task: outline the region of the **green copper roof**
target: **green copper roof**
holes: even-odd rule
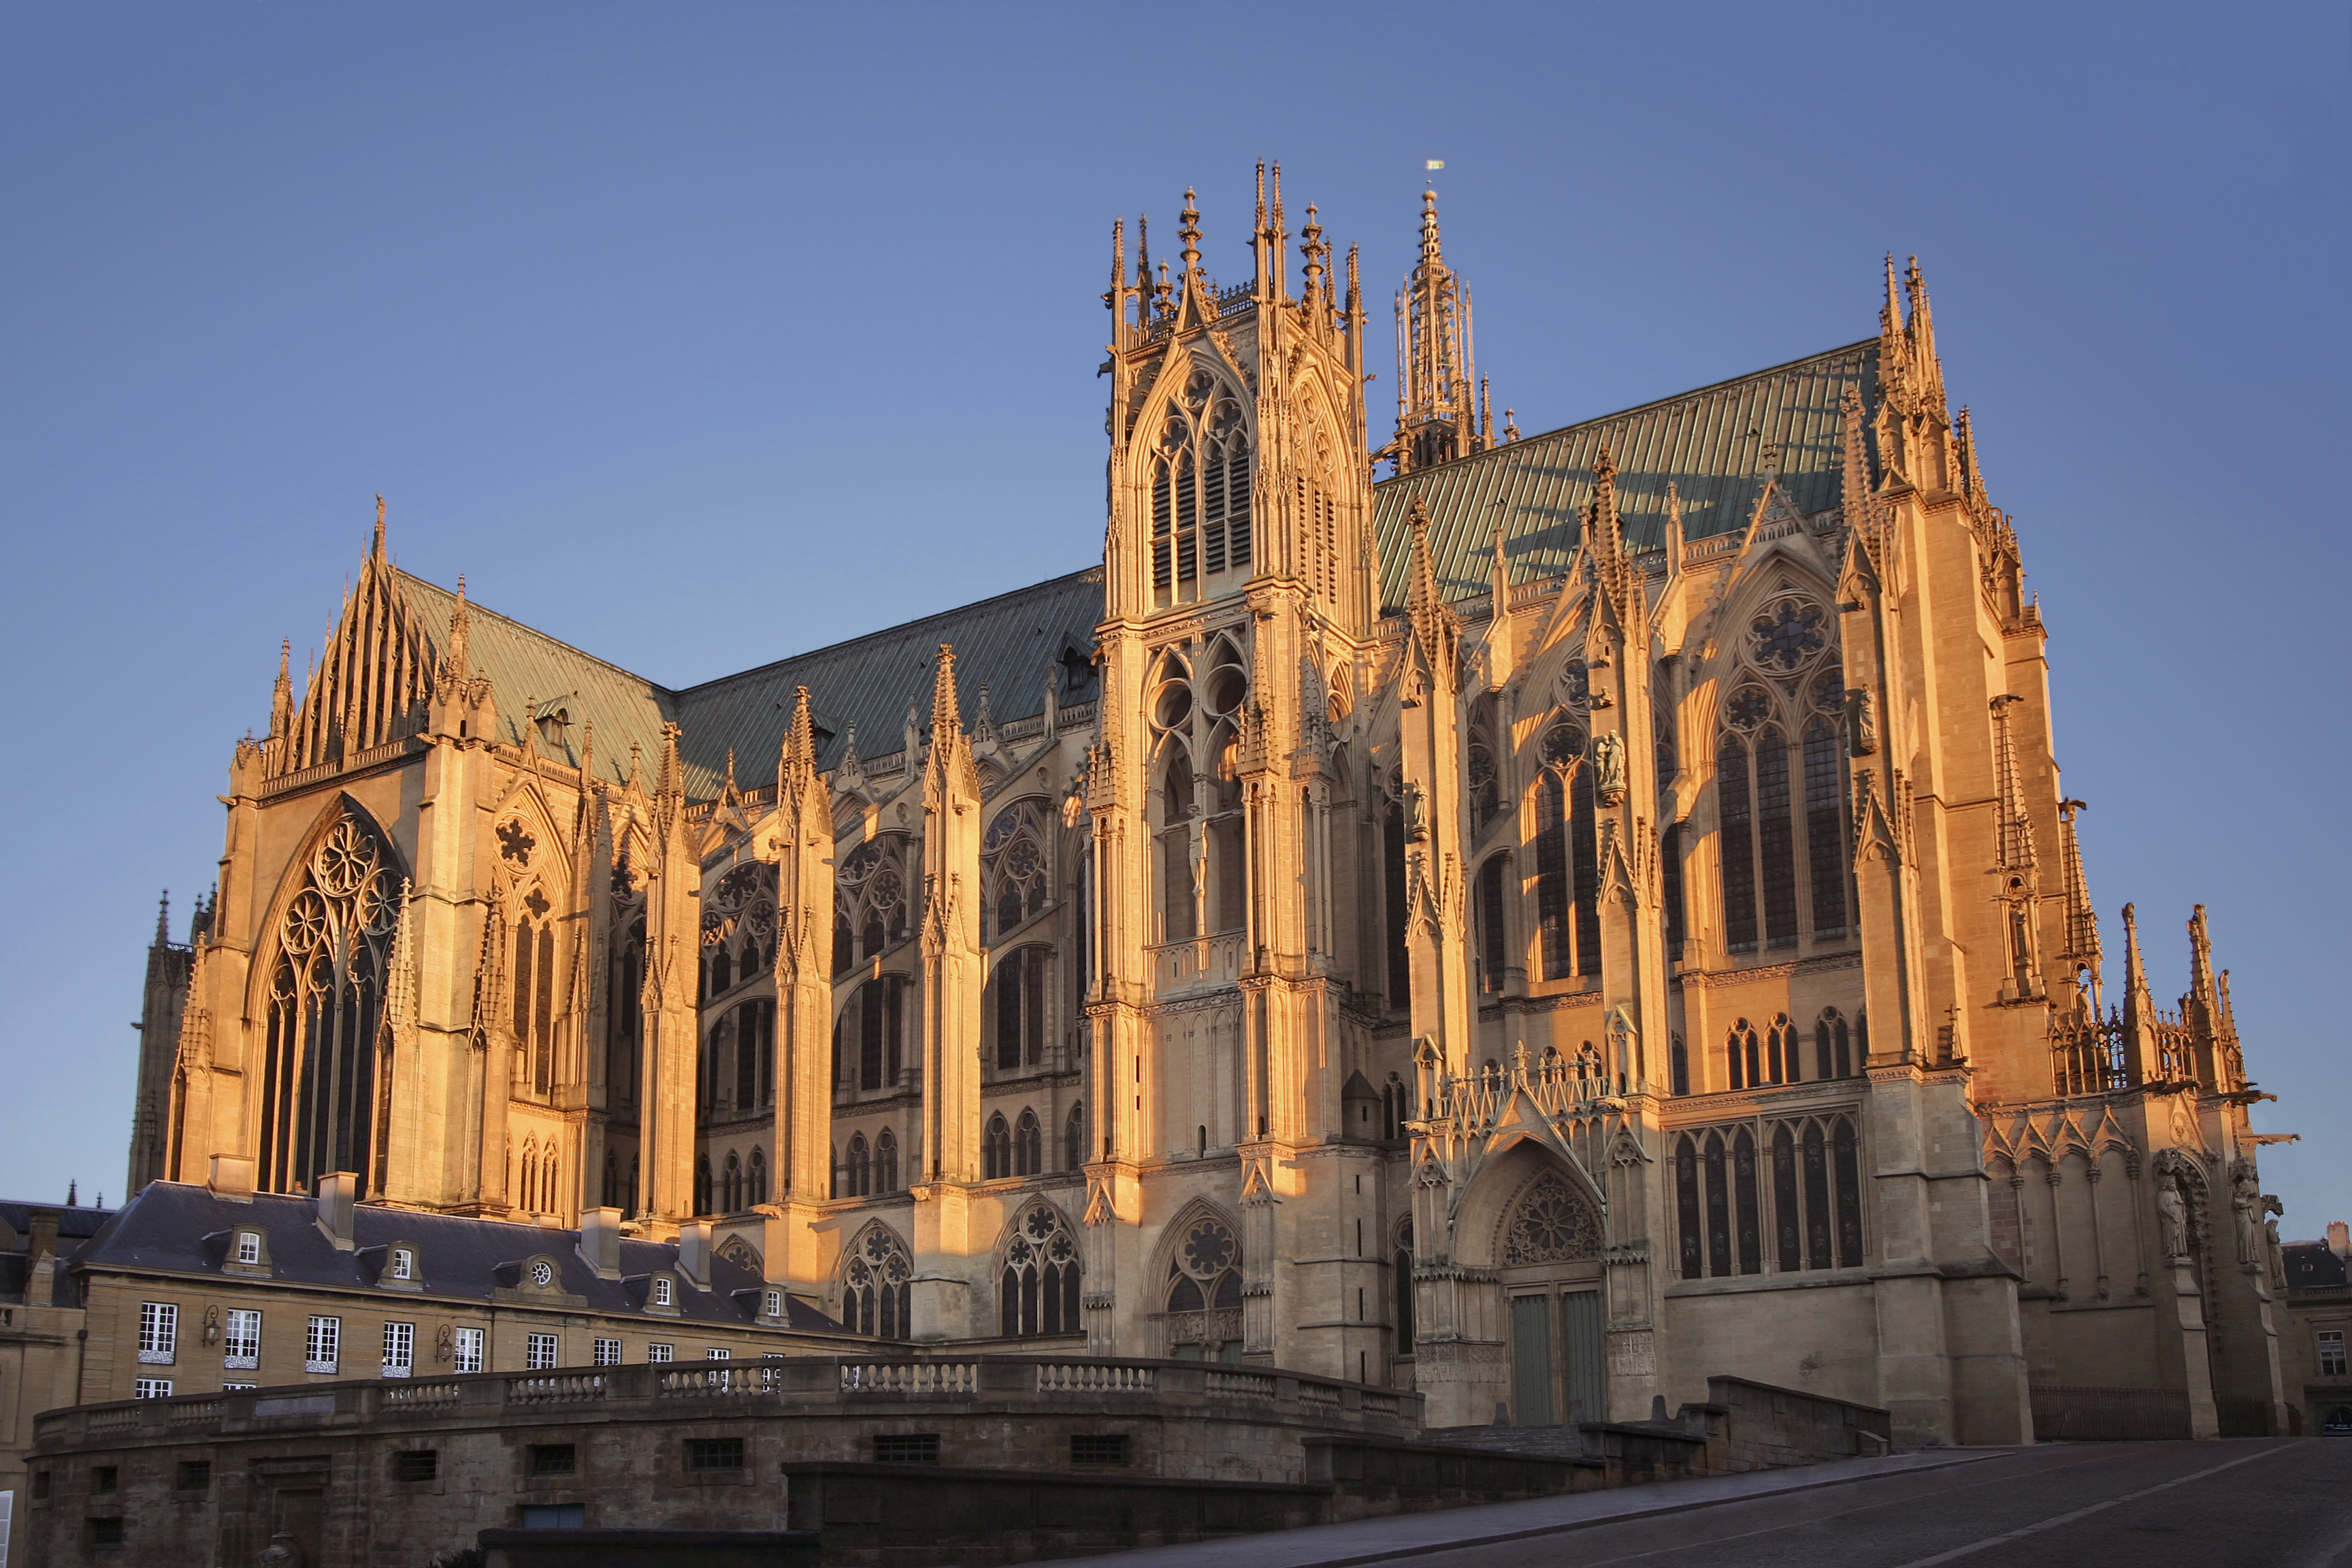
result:
[[[1800,510],[1810,514],[1838,504],[1842,398],[1849,386],[1874,406],[1878,342],[1873,340],[1526,439],[1378,484],[1374,494],[1383,609],[1399,609],[1404,602],[1412,498],[1418,493],[1428,511],[1437,581],[1449,599],[1486,593],[1490,585],[1493,531],[1502,526],[1514,583],[1563,573],[1576,547],[1593,488],[1593,465],[1604,440],[1617,467],[1617,499],[1629,542],[1640,549],[1663,543],[1667,485],[1673,484],[1680,502],[1685,539],[1698,539],[1745,529],[1763,491],[1767,444],[1777,455],[1780,482]]]

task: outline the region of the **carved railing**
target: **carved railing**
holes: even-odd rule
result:
[[[1517,1090],[1524,1089],[1547,1116],[1560,1117],[1598,1114],[1601,1102],[1623,1092],[1609,1075],[1596,1050],[1571,1059],[1551,1053],[1532,1061],[1522,1047],[1508,1067],[1492,1063],[1465,1075],[1444,1074],[1438,1080],[1435,1104],[1430,1120],[1473,1130],[1492,1124]]]
[[[929,1356],[909,1347],[906,1357],[809,1356],[687,1365],[658,1363],[437,1377],[425,1382],[347,1381],[67,1407],[36,1416],[36,1444],[107,1446],[186,1442],[201,1435],[441,1427],[455,1423],[499,1426],[522,1421],[676,1419],[719,1414],[852,1417],[937,1401],[1049,1412],[1059,1400],[1096,1401],[1108,1394],[1165,1403],[1171,1416],[1245,1404],[1253,1419],[1296,1422],[1318,1427],[1404,1433],[1419,1425],[1421,1396],[1279,1369],[1186,1360],[995,1355]],[[1239,1337],[1239,1313],[1224,1327]]]
[[[2129,1080],[2128,1060],[2120,1023],[2092,1017],[2053,1032],[2053,1089],[2062,1097],[2097,1094],[2127,1087]]]

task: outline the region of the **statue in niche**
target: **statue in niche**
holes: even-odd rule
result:
[[[1404,784],[1403,798],[1406,835],[1409,841],[1423,842],[1428,838],[1427,809],[1425,794],[1418,782],[1409,781]]]
[[[1593,770],[1593,786],[1596,801],[1601,806],[1612,807],[1622,803],[1626,791],[1626,773],[1623,741],[1614,731],[1595,734],[1591,743],[1591,760]]]
[[[1867,688],[1858,688],[1849,691],[1850,739],[1851,754],[1858,757],[1874,754],[1879,748],[1879,731],[1874,693]]]
[[[2179,1187],[2177,1175],[2168,1170],[2158,1174],[2156,1191],[2156,1198],[2161,1246],[2167,1261],[2179,1260],[2186,1256],[2185,1208]]]

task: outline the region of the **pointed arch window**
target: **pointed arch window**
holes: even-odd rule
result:
[[[992,1114],[984,1129],[982,1145],[983,1180],[994,1180],[1013,1175],[1013,1149],[1011,1130],[1002,1112]]]
[[[1200,597],[1204,583],[1229,572],[1244,573],[1252,559],[1252,454],[1244,406],[1228,382],[1205,366],[1196,365],[1188,375],[1181,395],[1167,406],[1150,462],[1152,576],[1156,603],[1165,605]]]
[[[886,1126],[877,1134],[874,1148],[874,1190],[878,1194],[890,1194],[900,1190],[898,1145],[894,1131]]]
[[[1064,1127],[1065,1169],[1073,1172],[1082,1169],[1086,1163],[1087,1151],[1084,1106],[1080,1104],[1073,1107]]]
[[[1191,820],[1195,805],[1194,776],[1189,756],[1179,747],[1171,750],[1162,775],[1160,848],[1163,924],[1162,940],[1170,942],[1192,940],[1197,933],[1197,894],[1192,843]]]
[[[390,847],[351,816],[331,826],[302,869],[302,882],[281,918],[268,996],[263,1053],[258,1169],[266,1191],[314,1190],[318,1177],[336,1171],[356,1172],[362,1194],[373,1185],[383,982],[401,902],[400,877]]]
[[[877,957],[908,935],[908,917],[903,841],[896,835],[886,835],[860,846],[844,859],[836,875],[836,965],[839,970]],[[847,938],[855,932],[854,955],[845,960],[844,953],[853,949]]]
[[[1726,1051],[1727,1088],[1735,1089],[1757,1087],[1763,1082],[1764,1063],[1758,1032],[1744,1016],[1736,1020],[1727,1037]]]
[[[1050,900],[1052,834],[1045,804],[1032,800],[1016,803],[1000,811],[989,827],[982,845],[983,885],[987,888],[988,941],[999,940],[1045,910]]]
[[[1169,1265],[1164,1304],[1167,1338],[1171,1356],[1181,1359],[1239,1360],[1242,1345],[1243,1258],[1240,1243],[1221,1219],[1204,1215],[1188,1225]]]
[[[1079,1255],[1076,1238],[1057,1210],[1041,1203],[1028,1209],[1013,1229],[1005,1244],[1003,1267],[1000,1278],[1000,1331],[1006,1338],[1073,1333],[1082,1330]]]
[[[845,1165],[845,1179],[842,1184],[844,1196],[861,1197],[872,1194],[872,1163],[870,1148],[864,1133],[860,1131],[853,1134],[848,1145]]]
[[[1794,944],[1801,929],[1820,938],[1842,937],[1850,931],[1849,844],[1844,817],[1845,763],[1840,717],[1845,698],[1838,654],[1827,612],[1804,594],[1786,593],[1753,617],[1741,659],[1749,673],[1736,677],[1715,746],[1725,941],[1732,953]]]
[[[741,1161],[736,1152],[730,1151],[726,1155],[722,1169],[721,1186],[724,1212],[731,1214],[741,1210],[743,1195],[743,1175]]]
[[[1817,1077],[1823,1079],[1846,1078],[1853,1075],[1853,1064],[1847,1022],[1835,1007],[1823,1008],[1814,1027]]]
[[[904,1244],[885,1225],[872,1224],[851,1248],[844,1269],[842,1323],[856,1333],[889,1340],[903,1340],[911,1337],[910,1309],[912,1267]]]
[[[754,1205],[767,1203],[769,1194],[767,1163],[763,1150],[756,1145],[751,1152],[748,1163],[748,1205]]]
[[[1392,1263],[1394,1300],[1394,1354],[1401,1357],[1413,1355],[1416,1341],[1415,1313],[1416,1295],[1413,1276],[1413,1233],[1411,1219],[1406,1219],[1398,1227]]]
[[[711,1165],[708,1153],[697,1156],[693,1185],[694,1211],[698,1215],[711,1214],[714,1194]]]
[[[1596,825],[1590,770],[1582,765],[1587,736],[1580,724],[1563,716],[1547,730],[1542,743],[1544,772],[1538,783],[1536,844],[1538,932],[1544,979],[1560,980],[1601,973],[1597,882]]]
[[[1042,1126],[1034,1110],[1025,1107],[1021,1113],[1013,1130],[1013,1175],[1029,1176],[1042,1173]]]

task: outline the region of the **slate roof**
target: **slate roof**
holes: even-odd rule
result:
[[[468,663],[490,679],[499,705],[501,740],[519,744],[530,700],[565,710],[573,754],[593,723],[596,773],[608,780],[625,779],[632,745],[641,751],[648,786],[660,752],[662,725],[677,721],[689,798],[707,799],[718,795],[730,748],[736,753],[739,784],[772,783],[775,760],[798,686],[807,684],[824,738],[819,766],[837,763],[849,722],[858,725],[860,752],[869,758],[900,751],[908,701],[918,700],[919,720],[927,725],[936,653],[941,642],[953,645],[965,726],[977,721],[980,689],[988,686],[992,716],[999,723],[1042,714],[1047,660],[1089,651],[1103,606],[1101,568],[1097,566],[689,688],[671,690],[469,601]],[[403,571],[398,577],[407,600],[440,647],[446,641],[455,595]],[[1090,689],[1071,689],[1064,701],[1090,700]]]
[[[374,1289],[394,1242],[415,1248],[420,1296],[490,1300],[496,1290],[520,1286],[522,1268],[532,1258],[545,1256],[557,1265],[560,1292],[580,1300],[550,1304],[611,1314],[642,1311],[650,1274],[677,1269],[677,1246],[622,1239],[619,1280],[600,1279],[578,1252],[579,1231],[357,1205],[352,1220],[356,1251],[339,1251],[317,1224],[317,1205],[308,1197],[257,1193],[248,1203],[219,1196],[205,1186],[158,1181],[149,1184],[71,1257],[72,1270],[151,1270],[194,1275],[218,1276],[235,1228],[262,1228],[272,1279],[279,1283]],[[722,1257],[713,1257],[710,1290],[698,1290],[679,1275],[677,1320],[740,1327],[755,1319],[764,1284],[759,1275]],[[850,1332],[831,1318],[787,1294],[790,1328],[813,1332]],[[647,1315],[654,1322],[672,1321],[667,1312]]]
[[[30,1273],[29,1241],[30,1215],[36,1211],[50,1211],[58,1216],[58,1247],[60,1265],[55,1271],[51,1305],[69,1307],[77,1305],[69,1273],[63,1264],[77,1246],[97,1233],[118,1211],[18,1200],[0,1200],[0,1222],[14,1237],[13,1243],[0,1248],[0,1300],[17,1301],[25,1300]]]
[[[2352,1282],[2352,1269],[2323,1242],[2290,1242],[2281,1247],[2288,1286],[2292,1288],[2341,1287]]]
[[[989,687],[992,716],[1000,723],[1042,714],[1048,661],[1090,650],[1104,609],[1102,569],[1097,566],[686,689],[677,694],[689,759],[689,795],[714,795],[728,747],[736,749],[740,784],[772,784],[776,752],[799,685],[809,687],[814,714],[832,736],[821,749],[820,768],[838,762],[848,722],[856,722],[860,754],[868,759],[899,751],[909,698],[917,700],[919,721],[928,725],[938,646],[952,644],[962,721],[969,728],[977,722],[981,688]],[[1065,694],[1064,702],[1091,700],[1091,687]],[[707,788],[697,784],[698,769],[709,779]]]
[[[1663,544],[1667,484],[1675,484],[1687,541],[1744,530],[1764,491],[1766,443],[1777,449],[1780,484],[1801,512],[1816,513],[1838,503],[1843,395],[1853,386],[1867,408],[1875,406],[1878,340],[1874,339],[1575,425],[1380,483],[1375,489],[1375,520],[1384,612],[1402,607],[1410,550],[1409,519],[1416,493],[1428,511],[1436,577],[1448,600],[1485,594],[1490,585],[1493,531],[1500,523],[1515,584],[1564,573],[1580,536],[1582,512],[1592,498],[1594,461],[1604,440],[1617,467],[1616,494],[1628,541],[1636,550]]]

